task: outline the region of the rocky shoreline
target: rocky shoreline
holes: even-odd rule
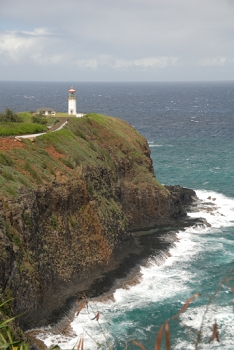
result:
[[[115,290],[119,288],[128,288],[132,285],[139,283],[141,278],[140,267],[147,265],[151,258],[159,265],[163,264],[168,257],[170,248],[177,242],[177,232],[191,226],[207,224],[203,219],[198,218],[194,219],[186,215],[182,218],[176,220],[168,226],[155,227],[150,229],[146,229],[141,231],[136,231],[132,233],[133,239],[129,245],[123,247],[119,247],[113,255],[108,265],[94,270],[83,280],[82,288],[78,288],[76,293],[72,293],[70,288],[70,297],[50,318],[50,323],[49,332],[70,335],[72,332],[70,325],[77,311],[77,300],[84,295],[89,300],[96,300],[105,302],[106,300],[113,299]],[[179,191],[184,199],[183,206],[189,211],[192,207],[196,205],[195,192],[191,190],[181,188],[178,186],[170,186],[171,190]],[[35,329],[27,332],[27,334],[32,344],[39,349],[44,349],[44,343],[38,340],[37,336],[43,333],[42,329],[39,330]],[[47,330],[45,326],[45,335]]]
[[[186,215],[187,206],[191,205],[196,195],[194,191],[176,186],[163,186],[156,180],[149,147],[146,139],[127,123],[116,118],[92,114],[82,118],[73,118],[62,130],[36,138],[34,144],[28,141],[10,143],[1,150],[1,161],[3,184],[0,189],[0,295],[5,300],[13,298],[11,315],[23,314],[19,321],[20,327],[24,330],[54,324],[66,315],[80,296],[85,293],[88,298],[104,295],[114,289],[119,281],[125,281],[133,273],[134,269],[152,254],[159,253],[160,259],[165,259],[160,254],[165,250],[165,258],[173,238],[169,239],[168,231],[174,231],[192,223]]]
[[[170,221],[166,224],[151,228],[133,231],[129,239],[116,249],[113,254],[108,263],[83,271],[83,274],[76,277],[74,276],[72,283],[68,283],[61,288],[58,293],[52,295],[48,294],[48,305],[44,306],[51,312],[44,319],[43,322],[39,321],[39,326],[54,326],[57,328],[60,323],[66,325],[66,320],[71,318],[75,313],[77,308],[76,303],[79,298],[85,295],[89,299],[93,298],[103,300],[112,298],[114,291],[118,288],[127,287],[138,282],[140,278],[140,266],[147,264],[149,258],[153,257],[157,260],[159,265],[163,263],[169,255],[170,248],[174,245],[177,240],[176,232],[190,226],[201,225],[205,224],[203,219],[193,219],[186,215]],[[170,186],[170,190],[180,194],[180,199],[184,209],[189,209],[196,201],[196,196],[193,190],[181,188],[180,186]],[[52,312],[51,307],[54,303],[54,308]],[[75,282],[76,278],[78,282]]]

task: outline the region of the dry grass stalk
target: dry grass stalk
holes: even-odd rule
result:
[[[154,350],[160,350],[161,346],[162,339],[163,333],[164,328],[165,330],[166,346],[166,350],[170,350],[170,334],[168,321],[171,320],[177,319],[187,308],[192,301],[200,295],[196,293],[186,301],[186,302],[181,309],[177,314],[167,321],[160,327],[155,345]]]
[[[160,328],[158,333],[156,342],[154,350],[160,350],[163,336],[164,329],[165,331],[166,350],[170,350],[170,338],[169,321],[173,320],[178,319],[181,314],[184,313],[192,301],[201,295],[197,293],[191,297],[187,300],[178,313],[166,321]],[[210,297],[203,316],[201,326],[197,333],[197,339],[195,343],[195,349],[198,349],[198,344],[200,343],[201,339],[202,332],[202,328],[204,321],[205,314],[207,313],[209,306],[215,295],[219,292],[220,288],[223,284],[228,284],[232,291],[233,296],[234,294],[234,288],[230,284],[230,275],[234,272],[234,268],[223,281],[219,284],[218,288],[214,291]],[[209,344],[210,343],[215,340],[220,342],[217,323],[216,320],[212,327],[212,334],[209,340]],[[92,319],[97,321],[102,332],[105,338],[106,343],[109,349],[110,350],[112,349],[102,328],[99,323],[100,315],[99,310]],[[83,301],[79,306],[78,310],[78,314],[88,304],[88,300],[85,295],[79,299],[77,303]],[[128,348],[128,343],[131,342],[143,350],[147,350],[144,346],[138,342],[134,340],[129,340],[126,344],[125,350]],[[84,340],[82,337],[79,342],[77,350],[84,350]],[[92,337],[88,334],[92,339]]]
[[[234,312],[234,299],[232,303],[233,305],[233,314]],[[234,288],[232,288],[232,293],[234,296]]]
[[[83,308],[87,305],[88,305],[88,301],[86,300],[84,300],[79,306],[77,311],[77,315],[79,315],[79,314]]]
[[[98,311],[94,318],[90,319],[92,320],[96,319],[96,321],[99,321],[100,316],[100,312]]]
[[[170,335],[169,326],[168,322],[165,322],[160,328],[158,333],[157,340],[155,345],[154,350],[160,350],[161,346],[162,338],[163,334],[163,330],[165,330],[166,347],[166,350],[170,350]]]
[[[146,350],[146,349],[143,345],[139,343],[134,340],[132,340],[132,343],[136,345],[142,349],[142,350]]]
[[[195,294],[191,297],[188,299],[179,312],[176,316],[177,317],[186,310],[189,305],[193,300],[199,296],[199,294],[197,293]]]
[[[170,336],[169,325],[167,321],[165,324],[165,328],[166,344],[166,350],[170,350]]]
[[[154,349],[155,350],[160,350],[162,338],[164,326],[164,323],[160,328],[158,334],[156,342]]]
[[[234,273],[234,269],[232,269],[226,276],[224,280],[221,281],[216,289],[209,298],[206,307],[205,311],[203,315],[201,323],[200,328],[197,333],[197,339],[195,343],[195,350],[197,350],[200,342],[201,342],[202,333],[202,329],[204,325],[205,317],[214,298],[219,292],[222,286],[226,284],[227,285],[231,288],[233,295],[234,293],[234,288],[231,286],[230,281],[233,280],[233,276],[231,279],[231,275]],[[213,334],[214,332],[214,325],[213,327]],[[212,337],[211,335],[211,337],[210,340]]]
[[[77,349],[78,350],[84,350],[84,339],[85,338],[81,337],[78,344]]]
[[[79,315],[80,311],[86,306],[88,306],[88,300],[85,296],[85,299],[79,306],[77,310],[77,315]],[[80,297],[82,298],[79,298],[77,303],[79,303],[82,299],[83,301],[84,297]]]
[[[79,302],[85,298],[87,298],[85,296],[81,296],[81,298],[80,296],[76,303],[78,304]]]
[[[218,333],[218,327],[216,321],[215,322],[213,326],[213,331],[212,335],[209,340],[209,343],[216,339],[219,343],[220,341]]]

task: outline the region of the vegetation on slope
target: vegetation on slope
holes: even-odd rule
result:
[[[68,124],[62,130],[46,134],[36,138],[34,143],[28,140],[16,141],[6,141],[6,146],[1,148],[0,153],[0,190],[3,195],[7,194],[16,195],[20,188],[25,187],[32,188],[40,184],[45,184],[62,177],[69,179],[80,177],[80,167],[95,167],[104,163],[107,168],[113,173],[113,177],[116,177],[116,169],[114,165],[113,160],[121,165],[122,160],[127,158],[129,164],[129,168],[126,172],[126,176],[131,176],[135,184],[142,184],[142,178],[139,178],[139,174],[145,174],[144,182],[154,183],[160,186],[150,171],[153,164],[149,163],[148,155],[142,155],[142,150],[145,146],[145,139],[139,134],[129,125],[125,122],[112,117],[107,117],[100,115],[92,114],[82,118],[70,118]]]
[[[20,328],[16,326],[15,321],[16,317],[11,317],[11,305],[12,299],[3,302],[1,294],[0,295],[0,349],[7,350],[28,350],[28,345],[25,341],[25,336]]]
[[[45,132],[47,129],[48,128],[44,126],[39,124],[19,123],[1,123],[0,126],[0,136],[8,136],[21,135],[38,133]]]
[[[87,273],[88,269],[112,268],[107,266],[117,248],[125,247],[120,252],[121,256],[133,251],[133,237],[129,230],[147,227],[152,227],[159,222],[163,223],[177,213],[178,204],[167,190],[155,180],[149,147],[144,137],[127,123],[112,117],[92,114],[81,118],[69,118],[69,122],[62,130],[47,133],[35,138],[34,142],[27,140],[18,141],[13,138],[0,138],[0,237],[2,241],[0,248],[0,288],[5,293],[9,291],[15,299],[13,310],[17,315],[29,309],[26,316],[21,316],[20,323],[26,328],[52,321],[54,311],[64,308],[68,295],[73,295],[80,288],[85,291],[91,282]]]
[[[125,181],[129,178],[132,186],[136,186],[137,189],[151,184],[161,190],[166,195],[167,191],[159,184],[153,175],[151,162],[149,156],[149,151],[146,147],[145,139],[126,123],[115,118],[94,114],[81,118],[70,118],[66,127],[59,131],[43,135],[35,139],[33,143],[29,140],[17,141],[10,139],[0,140],[0,196],[4,198],[8,196],[15,197],[26,187],[31,189],[54,182],[83,181],[85,177],[90,198],[99,197],[97,202],[100,209],[99,216],[108,223],[111,217],[116,217],[118,226],[126,227],[125,217],[121,213],[120,205],[111,197],[112,186],[107,182],[100,185],[102,179],[99,175],[106,176],[108,171],[109,178],[112,183],[119,181]],[[39,234],[40,240],[35,234],[30,242],[38,239],[36,246],[36,251],[29,249],[22,236],[7,220],[5,224],[5,231],[18,256],[22,253],[21,263],[19,267],[19,276],[27,281],[26,275],[30,277],[36,287],[40,287],[39,271],[43,271],[40,264],[45,263],[44,268],[52,261],[55,266],[57,262],[61,262],[61,270],[63,275],[74,260],[83,259],[81,248],[78,254],[68,246],[67,265],[65,265],[60,249],[63,233],[59,216],[53,213],[48,221],[47,226],[46,240],[43,247],[40,251],[43,258],[39,259],[36,254],[39,248],[38,243],[42,241],[42,230]],[[4,349],[20,348],[20,343],[15,343],[12,331],[5,327],[8,323],[4,323],[8,316],[0,313],[0,339],[0,347]],[[83,226],[87,226],[90,232],[93,227],[97,227],[94,215],[99,209],[92,210],[93,202],[78,208],[76,215],[80,217],[85,212]],[[97,240],[87,234],[79,237],[85,256],[91,245],[97,246]],[[23,212],[24,232],[32,232],[33,222],[28,209]],[[160,329],[156,347],[160,348],[163,331],[169,339],[169,329],[168,322],[174,318],[170,318]],[[67,219],[70,226],[78,231],[77,218],[73,212]],[[197,296],[193,296],[185,304],[176,317],[180,315]],[[49,248],[58,241],[51,260]],[[114,237],[114,233],[110,224],[108,233]],[[217,332],[211,336],[212,342],[217,336]],[[0,262],[5,256],[0,253]],[[140,344],[135,342],[141,349],[145,348]],[[91,251],[90,255],[94,260],[94,255]],[[4,202],[6,211],[8,203]],[[80,185],[78,193],[83,189]],[[88,240],[83,243],[82,239]],[[101,240],[100,245],[105,243]],[[100,171],[96,174],[98,167]],[[88,177],[92,174],[92,179]]]
[[[0,113],[0,136],[8,136],[19,135],[39,133],[47,130],[47,127],[44,125],[48,123],[46,119],[40,116],[34,116],[28,112],[24,112],[16,114],[7,107],[5,113]]]
[[[11,110],[8,108],[6,108],[5,113],[1,113],[0,111],[0,122],[9,122],[22,123],[23,121],[22,117],[15,113]]]

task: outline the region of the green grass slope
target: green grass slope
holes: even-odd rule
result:
[[[127,162],[129,165],[125,176],[130,176],[133,182],[139,185],[142,181],[160,185],[156,180],[152,173],[152,164],[146,146],[146,140],[132,127],[127,123],[116,118],[95,114],[91,114],[81,118],[70,118],[68,124],[62,130],[46,134],[36,138],[34,143],[28,140],[16,141],[4,149],[0,147],[0,194],[5,195],[5,194],[16,195],[20,188],[25,187],[32,188],[36,186],[48,183],[56,179],[68,180],[79,178],[84,168],[94,168],[98,166],[104,166],[115,175],[117,163],[120,167],[123,162]]]

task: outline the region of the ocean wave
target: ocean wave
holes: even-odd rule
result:
[[[163,319],[160,313],[174,300],[182,304],[193,292],[193,288],[198,287],[198,281],[210,278],[207,271],[190,269],[190,264],[200,262],[202,267],[204,257],[211,253],[217,256],[223,256],[231,262],[234,256],[234,251],[225,255],[225,245],[223,240],[218,241],[216,236],[218,229],[220,237],[220,229],[233,225],[232,214],[234,207],[234,200],[214,191],[196,190],[199,199],[197,205],[189,215],[194,218],[202,217],[211,225],[196,225],[177,232],[178,240],[170,250],[168,255],[163,264],[159,265],[156,257],[150,257],[147,266],[142,266],[140,272],[141,277],[138,283],[128,288],[118,288],[113,295],[113,299],[102,302],[95,299],[89,301],[89,309],[83,308],[71,323],[72,333],[69,337],[48,332],[44,332],[38,337],[44,341],[47,346],[58,344],[63,349],[70,349],[76,346],[81,336],[85,338],[85,349],[98,349],[97,343],[106,345],[106,338],[116,350],[114,344],[128,340],[130,331],[132,338],[140,338],[146,341],[154,321]],[[197,328],[201,322],[201,315],[205,305],[188,310],[181,318],[182,322],[189,327]],[[181,338],[176,340],[175,349],[190,349],[191,343]],[[221,309],[217,317],[221,320],[230,314],[230,310]],[[99,322],[92,320],[97,312],[101,312]],[[143,316],[145,327],[140,326],[139,315]],[[204,347],[204,349],[214,349],[211,347]],[[208,336],[207,330],[203,335]],[[230,344],[229,339],[225,343]],[[228,345],[223,349],[229,349]]]
[[[234,317],[233,313],[232,306],[220,306],[213,304],[208,307],[203,305],[204,306],[191,307],[187,309],[185,313],[181,315],[180,319],[184,326],[188,329],[194,330],[196,332],[202,329],[202,338],[200,342],[199,349],[206,350],[210,350],[214,349],[221,348],[225,350],[229,350],[233,348]],[[191,341],[180,341],[175,345],[175,350],[181,350],[194,349],[195,346],[191,347]],[[209,343],[212,333],[212,327],[216,321],[218,328],[219,336],[221,343],[216,341]],[[194,342],[196,341],[196,337],[194,337]]]
[[[192,217],[196,217],[200,216],[207,220],[211,225],[212,228],[217,228],[233,226],[234,224],[233,216],[234,204],[234,198],[227,197],[222,194],[213,191],[197,190],[196,189],[196,193],[200,201],[198,205],[198,212],[188,213]]]
[[[162,147],[162,145],[160,144],[149,144],[150,149],[152,147]]]

